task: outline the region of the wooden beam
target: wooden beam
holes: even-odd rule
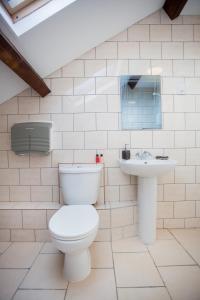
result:
[[[36,72],[32,67],[19,52],[13,44],[6,38],[4,34],[0,31],[0,58],[2,61],[4,63],[22,79],[36,91],[40,96],[44,97],[51,92],[44,81],[43,80]]]
[[[185,5],[188,0],[166,0],[164,4],[163,8],[171,20],[172,20],[178,17],[180,14]]]

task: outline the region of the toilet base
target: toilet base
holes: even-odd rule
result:
[[[66,280],[70,282],[75,282],[80,281],[86,278],[89,274],[91,270],[91,260],[89,248],[85,250],[74,254],[73,255],[65,254],[64,264],[64,268],[63,273]]]

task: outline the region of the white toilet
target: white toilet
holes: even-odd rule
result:
[[[91,264],[89,248],[96,236],[99,223],[99,217],[97,211],[92,205],[97,201],[100,185],[100,179],[102,166],[94,165],[72,165],[74,166],[59,165],[60,184],[63,195],[65,205],[60,208],[51,218],[49,222],[49,229],[53,243],[59,250],[65,253],[64,268],[64,275],[67,280],[71,282],[81,281],[89,275],[91,268]]]

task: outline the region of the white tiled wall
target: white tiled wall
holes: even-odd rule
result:
[[[103,43],[69,64],[52,74],[46,81],[53,93],[42,99],[33,91],[29,89],[0,106],[0,201],[60,201],[58,185],[58,163],[94,163],[96,150],[104,153],[105,166],[105,192],[101,193],[101,202],[120,202],[136,200],[136,180],[122,173],[118,167],[117,160],[125,143],[131,145],[132,155],[140,149],[146,149],[154,154],[165,154],[179,161],[175,171],[159,178],[158,195],[158,227],[191,227],[200,226],[200,48],[200,16],[181,16],[171,22],[163,11],[158,11],[109,40]],[[136,75],[147,74],[160,74],[162,79],[162,95],[163,129],[151,131],[121,131],[120,115],[119,76],[126,74]],[[53,152],[48,156],[33,155],[20,157],[10,151],[10,128],[14,123],[29,120],[52,120],[54,125],[53,144]],[[100,216],[109,227],[111,222],[114,227],[122,225],[122,219],[126,219],[127,225],[131,223],[133,218],[131,209],[125,207],[122,214],[117,210],[113,212],[110,219],[109,212],[102,211]],[[38,231],[38,241],[45,234],[46,218],[43,211],[37,211],[40,229],[44,228],[44,232]],[[24,212],[23,219],[26,230],[31,230],[35,225],[31,212]],[[17,212],[6,212],[3,218],[13,218],[12,229],[16,226],[20,227],[21,218]],[[13,230],[13,235],[16,240],[25,233]],[[112,234],[119,235],[119,230],[115,228]],[[1,234],[7,236],[6,227]]]

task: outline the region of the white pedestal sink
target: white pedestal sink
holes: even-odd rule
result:
[[[139,235],[142,241],[146,244],[150,244],[154,242],[156,238],[156,229],[157,195],[157,176],[164,174],[175,168],[176,164],[176,160],[158,160],[154,159],[148,160],[144,160],[134,159],[126,160],[120,159],[119,163],[121,170],[126,174],[138,176],[138,195],[139,217]]]

